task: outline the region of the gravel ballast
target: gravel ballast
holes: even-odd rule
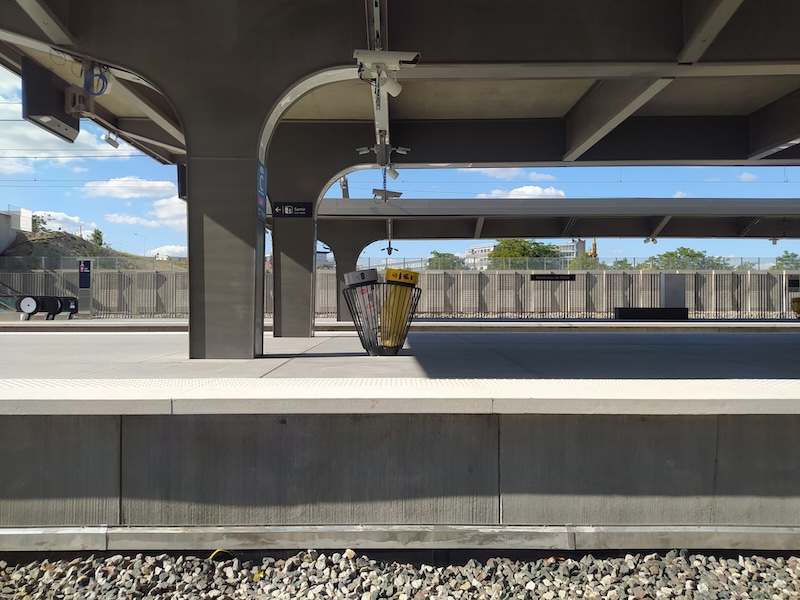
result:
[[[40,598],[66,600],[98,600],[137,598],[160,599],[208,599],[223,600],[260,598],[316,600],[328,598],[421,600],[425,598],[457,599],[590,598],[616,600],[667,598],[710,599],[767,599],[800,598],[800,558],[747,556],[726,558],[676,551],[660,554],[629,554],[599,559],[587,554],[581,558],[564,558],[557,556],[528,561],[494,558],[479,562],[473,559],[460,566],[415,565],[374,560],[350,550],[329,554],[310,550],[282,559],[241,560],[230,553],[218,551],[213,558],[165,555],[153,556],[142,555],[77,558],[70,560],[40,560],[23,565],[12,565],[0,560],[0,599]]]

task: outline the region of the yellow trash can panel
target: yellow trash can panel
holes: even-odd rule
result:
[[[402,344],[406,334],[406,330],[411,311],[411,305],[414,287],[401,284],[391,284],[386,286],[386,297],[381,308],[380,326],[382,343],[386,346],[398,346]]]
[[[386,273],[385,275],[387,283],[402,283],[414,286],[419,282],[419,273],[411,271],[398,269],[386,269]]]

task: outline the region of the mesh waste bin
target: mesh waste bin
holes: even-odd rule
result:
[[[345,300],[354,322],[355,327],[364,348],[371,356],[388,355],[396,355],[405,342],[409,327],[418,303],[421,292],[417,285],[418,273],[390,268],[386,272],[386,282],[379,282],[377,270],[371,269],[345,274],[345,282],[347,286],[343,292]]]

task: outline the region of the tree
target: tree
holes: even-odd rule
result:
[[[609,268],[612,270],[635,270],[638,268],[630,263],[626,257],[621,259],[615,259]]]
[[[568,270],[591,270],[606,269],[609,267],[605,263],[601,263],[598,258],[592,256],[588,253],[583,253],[568,263]]]
[[[734,263],[731,268],[737,271],[743,271],[756,270],[757,267],[755,262],[749,261],[745,261],[740,258],[738,263]],[[730,259],[728,262],[731,263]]]
[[[775,266],[771,269],[776,270],[796,270],[800,269],[800,255],[788,251],[784,251],[783,254],[777,257]]]
[[[555,258],[559,256],[556,246],[525,239],[505,239],[499,241],[488,255],[490,262],[490,268],[496,270],[513,269],[548,268],[547,261],[532,261],[528,259],[537,258]]]
[[[89,241],[93,244],[99,247],[103,247],[103,234],[101,230],[95,228],[90,236]]]
[[[680,247],[674,251],[669,251],[655,256],[649,261],[651,268],[655,269],[686,270],[697,270],[728,269],[732,268],[728,260],[722,257],[718,257],[708,256],[705,251],[699,251],[684,247]]]
[[[428,260],[426,268],[430,270],[464,270],[467,268],[465,259],[454,254],[450,253],[443,253],[435,251],[431,251],[431,256]]]
[[[32,233],[40,233],[47,230],[46,226],[48,222],[47,216],[44,214],[32,214]]]

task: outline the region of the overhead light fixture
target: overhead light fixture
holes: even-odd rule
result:
[[[646,238],[643,240],[645,244],[646,244],[650,243],[651,239],[650,238]]]
[[[658,244],[658,240],[656,238],[652,237],[648,237],[644,239],[644,243],[647,244],[651,242],[654,244]]]
[[[658,242],[657,238],[651,238],[652,242],[654,245],[658,243]]]
[[[387,175],[393,179],[393,181],[397,179],[399,175],[398,171],[394,168],[394,166],[390,164],[391,165],[387,165],[386,170]]]
[[[770,240],[772,243],[772,245],[777,245],[779,238],[770,238]]]
[[[375,188],[373,191],[374,200],[380,200],[384,202],[388,202],[390,200],[399,198],[402,194],[402,192],[391,191]]]
[[[117,135],[112,133],[106,133],[101,136],[102,140],[114,148],[118,148],[120,144]]]

